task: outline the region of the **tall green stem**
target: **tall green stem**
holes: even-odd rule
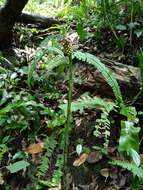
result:
[[[69,74],[68,89],[68,98],[67,113],[67,118],[65,128],[65,139],[64,154],[64,175],[65,173],[64,178],[65,176],[63,186],[64,186],[63,188],[64,190],[68,190],[69,189],[68,186],[68,182],[66,178],[67,171],[67,167],[68,151],[69,139],[69,135],[71,127],[72,112],[71,111],[72,96],[73,88],[73,69],[72,58],[72,54],[70,54],[69,56],[68,54],[69,66]]]
[[[133,19],[134,9],[134,4],[133,0],[132,0],[131,5],[131,18],[130,23],[132,24],[133,23]],[[133,31],[133,27],[131,25],[130,30],[130,44],[132,47],[132,41]]]

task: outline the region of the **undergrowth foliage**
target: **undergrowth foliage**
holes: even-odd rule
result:
[[[50,162],[51,164],[52,155],[56,147],[57,143],[56,139],[55,141],[55,136],[53,135],[51,136],[46,138],[45,141],[45,154],[42,156],[40,164],[38,168],[38,172],[37,174],[38,178],[42,177],[42,176],[46,175],[47,172],[49,168]]]
[[[115,160],[109,163],[116,166],[119,166],[132,172],[135,177],[136,175],[139,179],[143,180],[143,168],[140,166],[139,168],[136,164],[132,163],[131,163],[127,161],[117,160]]]
[[[79,51],[74,50],[73,45],[69,40],[63,37],[67,32],[65,25],[60,28],[57,26],[53,27],[55,34],[51,35],[44,40],[35,51],[35,55],[28,66],[19,66],[14,67],[12,63],[2,56],[0,58],[0,135],[0,184],[4,181],[8,172],[23,176],[30,175],[33,184],[28,184],[25,188],[26,190],[37,189],[43,189],[53,187],[60,187],[61,182],[68,180],[68,174],[70,167],[68,158],[76,154],[81,163],[81,157],[85,154],[86,156],[96,149],[100,151],[103,157],[110,158],[108,155],[110,147],[111,132],[113,125],[117,123],[119,139],[116,139],[117,147],[116,151],[118,155],[124,157],[123,161],[116,159],[109,162],[113,167],[121,167],[131,172],[137,181],[134,185],[134,190],[139,185],[143,183],[143,178],[142,155],[140,155],[140,146],[143,142],[139,138],[139,133],[142,132],[140,126],[143,122],[138,119],[142,118],[143,112],[140,108],[142,104],[136,109],[134,105],[141,96],[142,99],[143,89],[143,53],[141,49],[137,56],[139,63],[141,87],[139,92],[132,102],[131,106],[126,104],[123,98],[119,85],[112,72],[109,68],[105,66],[95,54],[88,53],[83,50]],[[56,8],[60,3],[63,10],[61,14],[66,17],[71,26],[71,20],[78,25],[72,26],[76,31],[83,46],[78,46],[85,48],[90,42],[93,47],[92,41],[98,40],[104,44],[104,39],[102,40],[102,32],[99,30],[106,29],[114,39],[108,39],[125,55],[126,45],[132,49],[135,42],[141,39],[143,35],[141,14],[142,15],[143,2],[139,0],[131,1],[121,0],[123,1],[98,1],[90,0],[72,1],[54,1]],[[90,92],[86,92],[91,95],[82,95],[72,101],[74,86],[74,65],[78,60],[87,64],[98,70],[112,90],[116,101],[106,100],[95,96]],[[80,119],[80,114],[87,120],[88,111],[96,115],[91,128],[91,135],[93,137],[88,139],[103,142],[98,146],[91,141],[89,147],[86,143],[86,139],[74,139],[76,142],[71,142],[73,130],[76,125],[74,117],[78,115],[79,123],[77,124],[82,125],[82,116]],[[40,140],[44,146],[37,155],[30,156],[26,148],[30,144],[37,145]],[[59,29],[62,34],[57,34],[54,29]],[[6,189],[11,189],[11,185],[6,184]],[[74,149],[77,142],[79,142],[77,147],[76,152]],[[20,36],[22,41],[27,37]],[[113,117],[114,113],[117,117],[118,121]],[[51,30],[45,30],[44,35],[48,32]],[[66,6],[63,8],[64,2]],[[100,44],[94,44],[95,46]],[[91,48],[91,51],[95,48]]]
[[[72,102],[71,104],[70,111],[73,112],[84,110],[86,108],[91,108],[95,109],[101,107],[101,109],[103,113],[101,115],[101,119],[97,120],[94,133],[96,137],[100,135],[97,133],[103,133],[104,135],[105,140],[104,144],[104,148],[108,147],[110,132],[110,122],[108,118],[108,115],[112,109],[113,111],[114,107],[116,107],[114,103],[109,103],[99,98],[95,97],[88,97],[84,100],[80,99],[76,102]],[[73,59],[75,58],[92,65],[99,70],[107,82],[111,87],[112,88],[115,95],[117,101],[119,106],[123,105],[122,95],[121,94],[119,86],[117,82],[114,78],[112,74],[105,66],[105,65],[100,62],[98,58],[88,53],[83,53],[78,51],[73,53],[72,54],[71,58]],[[28,75],[28,86],[31,87],[33,79],[33,75],[36,70],[38,64],[40,60],[44,55],[48,53],[53,53],[54,57],[51,61],[47,62],[46,65],[45,69],[49,72],[51,71],[62,64],[68,64],[67,58],[65,56],[62,51],[57,48],[50,47],[46,47],[46,48],[38,50],[38,52],[35,58],[29,68]],[[44,176],[48,168],[49,162],[50,157],[52,156],[52,152],[54,148],[55,141],[51,144],[52,140],[51,138],[51,142],[47,144],[46,153],[42,157],[41,164],[39,168],[38,176]],[[67,136],[71,131],[70,127],[66,133],[66,128],[62,131],[63,135],[61,143],[62,143],[62,149],[64,152],[64,154],[67,154],[67,150],[65,153],[65,147],[64,143],[66,142],[66,146],[68,146]],[[61,161],[59,160],[55,166],[58,166],[58,168],[54,173],[52,181],[57,181],[56,178],[59,179],[58,178],[62,177],[62,173],[63,167],[58,164]],[[60,105],[60,109],[64,111],[65,117],[69,117],[67,114],[67,105]],[[55,62],[56,60],[56,64],[52,64]],[[53,147],[49,146],[53,144]],[[69,72],[73,72],[72,70]],[[71,122],[71,118],[70,121],[68,122]],[[44,166],[47,165],[47,167]]]
[[[27,82],[30,92],[28,93],[23,92],[18,96],[16,92],[10,94],[9,92],[5,91],[2,92],[2,98],[1,105],[4,105],[0,111],[0,115],[2,119],[1,124],[7,126],[4,130],[13,130],[17,129],[22,132],[28,129],[30,135],[30,130],[31,120],[36,127],[37,124],[40,128],[40,116],[46,118],[46,124],[48,129],[52,130],[52,135],[47,136],[44,142],[45,147],[44,152],[41,156],[41,160],[37,169],[36,177],[37,177],[39,183],[45,186],[58,186],[61,182],[62,177],[64,177],[64,173],[63,170],[65,166],[64,158],[65,150],[65,141],[67,141],[69,146],[69,141],[66,140],[68,134],[68,138],[70,138],[70,133],[72,133],[72,127],[74,126],[72,117],[70,120],[70,127],[68,131],[62,126],[66,126],[67,116],[67,103],[62,104],[58,105],[58,111],[56,111],[51,108],[44,105],[44,102],[38,103],[36,98],[30,95],[30,93],[37,81],[36,74],[40,76],[41,72],[39,72],[38,67],[40,60],[46,55],[52,55],[52,59],[47,61],[45,64],[44,70],[48,73],[53,72],[54,69],[59,67],[62,65],[69,66],[68,59],[60,49],[56,47],[45,47],[37,50],[38,52],[30,65],[26,70],[25,75],[28,77]],[[111,111],[117,111],[117,109],[121,109],[121,113],[127,117],[130,122],[131,118],[129,114],[133,109],[125,106],[119,86],[116,80],[110,70],[95,56],[89,53],[79,52],[81,51],[72,52],[71,60],[77,59],[93,66],[100,71],[105,80],[110,86],[112,89],[116,99],[116,102],[110,102],[106,101],[101,98],[97,97],[87,96],[84,99],[80,98],[75,101],[71,102],[70,111],[72,113],[79,112],[77,111],[83,112],[88,108],[102,111],[101,112],[100,117],[96,121],[94,130],[93,134],[96,138],[100,138],[101,134],[104,141],[102,148],[107,151],[109,143],[111,121],[109,115]],[[140,178],[139,172],[142,172],[142,167],[138,168],[137,164],[140,165],[137,149],[133,147],[129,144],[129,147],[131,147],[130,155],[136,164],[127,163],[122,161],[112,163],[127,169]],[[55,160],[54,166],[55,168],[53,172],[49,178],[48,176],[48,181],[45,180],[47,173],[50,168],[51,162],[55,153],[58,149],[59,152]],[[4,155],[8,150],[7,142],[2,141],[2,145],[0,149],[0,157],[2,161]],[[52,92],[48,92],[42,97],[46,97],[49,100],[54,100],[60,98],[59,94]],[[19,73],[13,74],[13,78],[11,75],[7,75],[7,72],[5,76],[11,79],[1,83],[2,87],[7,83],[11,83],[12,79],[16,79]],[[121,151],[128,152],[126,144],[120,142],[119,147],[123,147]],[[128,138],[122,128],[120,138]],[[136,112],[135,109],[132,115],[133,123],[136,119]],[[130,144],[134,134],[130,132]],[[134,130],[136,133],[136,140],[140,130]],[[1,70],[1,76],[7,71]],[[20,114],[19,120],[17,120],[17,114]],[[38,130],[36,130],[35,135],[38,135]],[[57,135],[56,130],[61,132]],[[10,118],[8,122],[7,123],[7,118]],[[16,119],[18,122],[16,124]],[[13,84],[17,85],[16,83]]]
[[[102,109],[101,118],[97,119],[96,122],[94,134],[96,137],[100,137],[102,134],[104,137],[104,142],[103,147],[106,151],[107,149],[109,144],[110,132],[110,123],[111,125],[109,118],[109,112],[106,111],[106,109]]]
[[[31,87],[34,81],[33,76],[36,71],[36,67],[41,59],[42,59],[43,56],[49,53],[53,53],[51,54],[54,55],[54,57],[46,63],[45,62],[45,67],[48,72],[50,72],[55,68],[63,64],[66,64],[66,58],[64,56],[63,52],[59,49],[54,47],[50,47],[50,49],[47,45],[47,47],[45,47],[38,49],[36,55],[29,68],[28,74],[28,78],[27,82],[29,87]]]
[[[73,57],[74,59],[74,57],[87,63],[88,64],[90,64],[96,67],[101,73],[106,81],[111,87],[118,102],[120,106],[123,105],[123,101],[121,93],[120,88],[117,82],[110,71],[109,70],[99,59],[91,54],[87,53],[85,53],[77,51],[78,52],[74,52]]]
[[[124,104],[121,93],[120,88],[117,82],[109,69],[95,56],[94,56],[91,54],[78,51],[77,51],[72,54],[73,59],[76,58],[94,66],[99,70],[105,79],[106,81],[111,87],[113,91],[117,101],[121,107]],[[49,47],[42,49],[36,54],[36,56],[31,65],[29,68],[28,77],[28,84],[30,88],[32,82],[33,74],[36,70],[36,66],[41,58],[47,53],[49,52],[56,53],[55,58],[49,62],[47,63],[46,68],[49,72],[58,66],[59,66],[62,64],[66,64],[67,62],[66,58],[63,53],[62,51],[57,48]],[[55,63],[57,64],[52,64]]]
[[[104,147],[106,151],[107,150],[109,142],[110,134],[110,125],[111,125],[109,117],[109,113],[113,110],[118,107],[124,112],[128,109],[125,105],[122,96],[119,85],[109,69],[95,56],[89,53],[79,52],[81,51],[76,51],[72,53],[72,59],[77,59],[87,63],[88,64],[92,65],[97,69],[98,69],[104,78],[107,83],[109,84],[112,89],[116,99],[116,104],[114,103],[109,102],[109,103],[100,98],[94,97],[86,97],[84,100],[80,99],[76,102],[72,102],[71,104],[70,111],[73,112],[82,111],[87,108],[97,109],[97,107],[101,109],[102,113],[101,114],[101,118],[97,119],[96,121],[94,133],[95,137],[99,137],[101,134],[104,136],[104,140],[103,149]],[[46,70],[49,71],[63,64],[67,65],[68,64],[67,59],[63,53],[57,48],[55,48],[49,47],[49,49],[45,51],[45,53],[50,52],[54,53],[55,57],[52,61],[48,62],[46,66]],[[35,60],[29,69],[29,73],[28,82],[30,85],[32,78],[33,72],[35,71],[36,67],[36,65],[40,59]],[[138,154],[134,148],[130,151],[130,153],[129,154],[137,165],[139,165],[140,161],[139,160]],[[58,177],[58,179],[62,177],[63,173],[62,171],[63,167],[58,167],[58,170],[56,170],[54,175]],[[67,115],[67,104],[64,104],[59,106],[59,107],[63,112],[65,115],[65,117],[69,117]],[[63,135],[61,143],[63,148],[61,149],[63,150],[65,149],[64,145],[66,137],[66,136],[70,134],[65,133],[65,131],[66,127],[63,131]],[[135,172],[133,167],[129,165],[128,169],[133,172]],[[121,133],[121,135],[120,139],[125,137],[126,138],[125,134]],[[120,141],[120,147],[123,146],[127,146]],[[53,66],[53,61],[57,60],[57,64]],[[139,131],[138,129],[136,136],[136,138],[137,138]],[[124,149],[128,154],[128,150],[125,148]],[[69,129],[68,133],[70,133],[72,129]],[[57,181],[61,181],[59,180],[54,180]],[[128,119],[130,120],[130,116]],[[124,163],[123,166],[121,167],[124,167]],[[132,138],[131,135],[130,138]],[[128,113],[129,109],[127,112]]]
[[[52,184],[56,186],[57,185],[58,186],[61,182],[62,176],[64,175],[63,171],[64,165],[64,156],[65,155],[62,154],[58,155],[58,156],[55,166],[56,168],[53,175],[51,180]]]
[[[80,111],[80,113],[84,112],[84,110],[89,108],[97,110],[101,110],[101,118],[100,118],[96,120],[95,129],[93,133],[95,136],[96,137],[100,137],[101,133],[104,137],[104,141],[103,148],[105,148],[105,150],[107,150],[109,141],[110,133],[110,121],[108,117],[109,117],[109,113],[114,110],[115,110],[117,106],[112,102],[107,102],[102,99],[98,97],[93,97],[87,96],[83,98],[85,99],[80,98],[76,101],[71,103],[71,112],[75,112]],[[63,104],[65,105],[60,105],[60,107],[64,112],[66,114],[67,105]]]

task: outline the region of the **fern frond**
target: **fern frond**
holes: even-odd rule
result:
[[[89,53],[83,53],[79,51],[77,51],[73,53],[73,58],[77,58],[78,59],[94,66],[100,71],[107,83],[109,84],[113,91],[116,99],[118,101],[119,105],[122,105],[123,103],[122,95],[120,89],[120,88],[116,80],[109,69],[96,57],[93,55]]]
[[[46,62],[46,68],[48,72],[52,71],[53,69],[59,66],[67,63],[67,62],[66,58],[60,55],[61,56],[57,56],[52,59],[49,61],[48,62],[47,64]]]
[[[33,74],[36,69],[36,66],[37,64],[41,59],[46,52],[46,50],[42,51],[42,48],[40,51],[39,49],[34,58],[34,59],[29,67],[28,75],[28,79],[27,81],[29,88],[31,87],[33,80],[32,82],[33,76]]]
[[[55,167],[56,165],[56,171],[55,169],[54,173],[52,177],[52,181],[51,179],[53,186],[56,186],[60,184],[62,176],[63,176],[63,170],[62,172],[64,165],[64,155],[61,154],[61,156],[60,154],[58,158]]]
[[[139,111],[138,114],[139,115],[143,115],[143,111]]]
[[[36,67],[37,63],[41,60],[44,55],[48,53],[52,53],[55,54],[55,59],[50,61],[48,65],[50,66],[48,66],[50,70],[50,71],[61,64],[65,63],[65,58],[63,52],[57,48],[53,47],[45,47],[47,48],[42,48],[39,50],[37,52],[34,59],[29,67],[28,75],[28,79],[27,81],[29,88],[31,87],[33,80],[33,74],[36,69]]]
[[[4,144],[1,144],[0,147],[0,161],[2,161],[4,154],[8,151],[8,147]]]
[[[14,109],[16,109],[23,106],[25,104],[21,101],[15,101],[17,102],[13,102],[9,104],[5,107],[0,110],[0,116],[4,115],[9,112],[13,110]]]
[[[110,121],[108,117],[109,117],[109,112],[108,112],[104,109],[102,109],[103,112],[101,114],[101,118],[97,119],[96,120],[94,135],[97,137],[100,137],[101,135],[102,134],[104,138],[104,142],[103,147],[104,145],[105,150],[107,150],[109,142],[110,132]]]
[[[52,53],[56,55],[59,55],[64,57],[64,53],[58,48],[54,47],[47,47],[47,51],[48,53]]]
[[[71,111],[73,112],[82,111],[87,108],[104,108],[108,113],[116,107],[114,103],[113,102],[109,102],[105,101],[102,99],[98,97],[92,97],[94,98],[87,96],[86,99],[82,100],[84,99],[79,99],[75,102],[72,102],[71,107]],[[62,104],[64,105],[60,105],[60,107],[64,112],[66,115],[67,105],[68,104]]]
[[[51,136],[46,138],[45,143],[46,152],[45,153],[42,157],[40,165],[38,168],[38,171],[37,176],[40,177],[44,176],[46,173],[49,167],[51,157],[56,146],[57,142],[55,139],[55,137],[56,136],[52,135]]]
[[[109,163],[116,166],[119,166],[128,170],[132,172],[134,176],[137,176],[138,178],[143,180],[143,168],[141,167],[139,167],[135,164],[134,163],[130,163],[127,161],[117,160],[116,160],[109,162]]]

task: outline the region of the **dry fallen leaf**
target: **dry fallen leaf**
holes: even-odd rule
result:
[[[1,172],[0,175],[0,185],[3,185],[5,181],[4,180]]]
[[[44,143],[42,142],[38,143],[37,143],[29,145],[26,149],[26,152],[29,154],[35,154],[43,152],[44,147]]]
[[[101,161],[102,156],[101,151],[94,151],[96,152],[92,152],[88,155],[87,162],[90,163],[95,163],[99,161],[100,159]]]
[[[110,173],[110,172],[109,168],[103,168],[105,169],[101,169],[100,172],[100,173],[103,177],[108,178]]]
[[[82,155],[77,159],[74,161],[73,166],[79,167],[81,165],[85,162],[88,156],[88,154],[86,153],[82,153],[84,154],[80,154]]]

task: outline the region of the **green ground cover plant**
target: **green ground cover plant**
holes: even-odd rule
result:
[[[142,125],[143,105],[142,101],[143,67],[142,39],[143,35],[142,20],[143,22],[142,13],[143,3],[139,0],[125,1],[106,0],[96,1],[91,0],[73,1],[46,1],[29,1],[25,10],[32,12],[38,12],[44,15],[48,15],[52,14],[64,20],[63,25],[56,25],[48,29],[42,30],[37,29],[21,28],[18,24],[15,29],[15,35],[19,36],[18,47],[23,48],[26,56],[24,61],[21,60],[15,63],[1,52],[0,59],[0,184],[3,189],[36,190],[43,190],[47,188],[69,190],[73,188],[105,189],[110,189],[109,186],[117,189],[124,188],[141,189],[143,184],[142,147]],[[125,75],[122,74],[126,68],[134,68],[138,71],[139,85],[138,90],[133,93],[136,82],[132,70]],[[87,172],[90,177],[85,185],[83,177]],[[126,86],[126,77],[129,81],[131,92]],[[116,72],[119,68],[122,72],[117,73],[121,77],[117,77]],[[122,184],[117,183],[122,178]],[[103,183],[98,182],[100,177]],[[125,83],[121,83],[125,77]],[[112,62],[114,68],[110,67]],[[121,63],[120,68],[117,66]],[[1,5],[4,1],[0,1]]]

